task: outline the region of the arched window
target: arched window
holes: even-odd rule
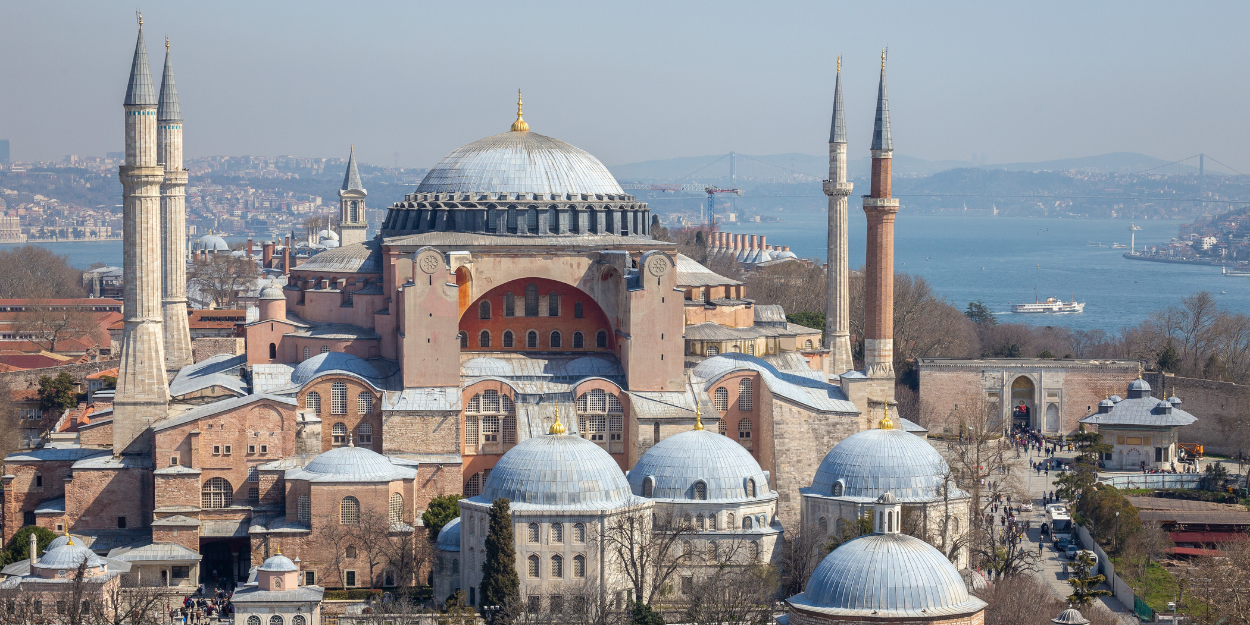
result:
[[[828,520],[826,516],[821,516],[818,521],[819,528],[822,533],[828,533]]]
[[[390,522],[393,524],[398,524],[403,522],[403,496],[399,493],[392,493],[389,502],[389,512]]]
[[[551,292],[548,297],[548,317],[560,317],[559,306],[559,295],[555,292]]]
[[[479,335],[479,347],[487,348],[491,346],[491,336],[489,330],[482,330]]]
[[[842,480],[837,480],[833,485],[831,491],[831,497],[839,497],[843,496],[844,484]]]
[[[467,332],[463,332],[463,331],[458,334],[459,344],[461,349],[468,349],[468,337]]]
[[[481,489],[482,476],[480,472],[472,475],[470,477],[467,481],[464,490],[464,497],[468,498],[480,495]]]
[[[755,343],[753,342],[749,344],[748,345],[748,351],[749,355],[755,355]]]
[[[524,313],[526,317],[538,317],[539,298],[537,286],[533,284],[530,284],[525,287]]]
[[[573,343],[572,347],[575,349],[580,349],[584,348],[584,336],[582,332],[575,332],[573,335]]]
[[[813,341],[809,339],[805,341],[804,345],[804,349],[805,349],[809,350],[813,348]]]
[[[760,543],[757,541],[752,541],[750,544],[750,554],[751,562],[758,562],[760,557],[761,549]]]
[[[552,555],[550,563],[550,578],[559,579],[563,577],[563,558],[559,555]]]
[[[491,306],[489,300],[482,300],[479,305],[479,319],[486,320],[491,319]]]
[[[354,496],[349,496],[342,499],[340,503],[340,524],[358,524],[360,519],[360,505],[358,500]]]
[[[573,578],[585,578],[585,557],[581,555],[576,555],[573,559]]]
[[[306,394],[306,398],[305,402],[307,410],[312,410],[314,414],[319,415],[321,414],[321,398],[318,392],[313,391]]]
[[[297,512],[297,521],[304,523],[309,523],[311,519],[310,510],[310,496],[305,494],[298,497]]]
[[[723,387],[717,387],[714,391],[713,398],[715,410],[723,412],[728,410],[728,397],[727,390]]]
[[[277,351],[275,343],[269,343],[269,359],[277,359]]]
[[[693,487],[693,499],[698,500],[707,500],[707,484],[701,480],[696,482]]]
[[[278,614],[274,614],[269,618],[268,625],[283,625],[284,621],[282,616]]]
[[[332,382],[332,393],[331,414],[337,414],[341,415],[347,412],[346,407],[347,403],[346,398],[346,384],[340,381]]]
[[[573,534],[572,538],[574,543],[584,543],[586,539],[585,536],[585,525],[582,523],[576,523],[573,527]]]
[[[506,330],[503,335],[503,340],[502,347],[506,348],[510,348],[514,347],[514,336],[512,330]]]
[[[717,424],[718,433],[725,436],[727,429],[726,422],[724,418],[720,418],[722,419],[718,419],[718,426]]]
[[[704,515],[701,513],[696,516],[695,525],[696,529],[700,530],[704,530],[706,527],[706,521]]]
[[[458,558],[453,558],[451,565],[452,570],[452,574],[460,574],[460,564]]]
[[[531,331],[527,332],[527,348],[534,349],[538,347],[538,333],[532,329]]]
[[[720,352],[718,345],[709,345],[706,347],[705,354],[707,357],[711,357],[718,356]]]
[[[749,530],[753,528],[753,521],[752,517],[748,516],[744,516],[742,520],[742,529]]]
[[[219,477],[214,477],[204,482],[202,486],[202,495],[201,508],[226,508],[232,506],[233,496],[233,489],[229,482],[223,478]]]
[[[306,618],[301,614],[297,614],[292,617],[292,625],[306,625],[307,623]]]
[[[504,297],[504,317],[515,317],[515,296],[512,292],[507,292]]]
[[[751,379],[741,379],[739,383],[738,411],[749,411],[753,410],[753,385]]]
[[[261,621],[259,616],[253,615],[248,617],[247,621],[247,625],[261,625]]]
[[[596,348],[604,349],[608,347],[608,336],[606,331],[601,330],[596,333]]]
[[[349,201],[349,221],[354,222],[358,221],[358,201]]]
[[[653,497],[654,487],[654,478],[649,476],[644,478],[642,486],[642,497],[649,498]]]
[[[731,346],[731,352],[736,353],[740,353],[741,349],[739,345],[735,344]]]
[[[564,538],[563,525],[560,523],[552,523],[550,526],[550,540],[552,544],[560,544],[564,542]]]
[[[302,360],[306,360],[310,358],[311,354],[309,346],[304,346],[302,352]]]
[[[746,485],[746,493],[747,497],[752,498],[756,498],[756,484],[754,479],[748,478]]]
[[[558,331],[552,331],[549,338],[551,348],[562,348],[562,334]]]
[[[366,391],[363,391],[358,394],[358,403],[357,401],[358,414],[365,415],[371,414],[373,405],[373,399],[372,394]]]
[[[752,424],[749,419],[744,418],[738,421],[738,436],[740,440],[748,440],[751,438]]]
[[[330,349],[328,345],[322,345],[320,348],[320,354],[324,354],[329,353]]]
[[[356,442],[363,445],[372,445],[372,426],[368,423],[361,423],[357,429],[357,438]]]
[[[575,302],[574,307],[574,317],[579,319],[584,318],[584,314],[583,305],[581,302]]]
[[[332,427],[332,445],[342,445],[346,443],[347,430],[345,424],[341,422],[337,422]]]
[[[530,555],[527,559],[527,576],[530,578],[538,578],[540,574],[540,561],[538,555]]]
[[[735,522],[735,517],[734,513],[730,512],[726,515],[726,529],[732,529],[736,527]]]
[[[540,526],[536,523],[530,523],[527,527],[527,542],[531,544],[536,544],[540,542]]]

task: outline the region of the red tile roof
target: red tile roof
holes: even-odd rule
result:
[[[98,380],[105,376],[113,377],[116,378],[120,372],[118,367],[113,368],[97,372],[86,376],[86,379],[91,380]]]
[[[1202,556],[1213,557],[1224,556],[1225,554],[1218,550],[1214,550],[1194,548],[1173,547],[1168,549],[1167,552],[1174,555]]]
[[[1197,532],[1180,531],[1176,532],[1170,532],[1170,537],[1174,543],[1198,543],[1202,544],[1228,542],[1237,542],[1247,540],[1248,536],[1243,532]]]

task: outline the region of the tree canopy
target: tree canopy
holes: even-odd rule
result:
[[[421,518],[425,527],[427,528],[429,540],[433,542],[446,524],[459,517],[459,508],[457,503],[461,496],[454,494],[436,496],[431,500]]]
[[[509,499],[499,498],[493,502],[490,514],[489,528],[485,543],[485,558],[482,566],[481,597],[480,606],[499,606],[503,608],[491,616],[496,623],[512,623],[520,608],[519,579],[516,569],[516,557]]]

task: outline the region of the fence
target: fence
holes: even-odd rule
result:
[[[1140,617],[1142,612],[1135,609],[1139,602],[1132,588],[1116,574],[1114,565],[1108,556],[1094,540],[1086,527],[1079,525],[1078,530],[1079,540],[1084,548],[1094,551],[1098,559],[1099,572],[1105,576],[1117,600],[1128,609],[1131,605]],[[1145,606],[1144,601],[1140,605]]]
[[[1200,487],[1204,475],[1199,473],[1183,474],[1158,473],[1160,474],[1129,474],[1100,477],[1099,482],[1121,489],[1130,488],[1159,489],[1195,489]]]

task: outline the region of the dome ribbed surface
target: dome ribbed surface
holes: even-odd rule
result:
[[[834,550],[819,564],[806,585],[804,596],[806,604],[821,608],[862,611],[917,612],[921,610],[940,610],[969,604],[970,608],[985,604],[969,595],[965,584],[957,568],[931,545],[917,538],[902,534],[871,534],[848,542]]]
[[[300,570],[288,557],[278,554],[265,560],[257,570],[271,572],[292,572]]]
[[[425,177],[416,190],[417,193],[492,192],[558,194],[577,193],[600,194],[624,194],[622,188],[604,165],[592,155],[565,142],[532,132],[507,132],[485,138],[457,149],[442,159]]]
[[[43,569],[74,570],[86,559],[88,567],[97,567],[105,565],[104,560],[85,547],[76,544],[67,544],[49,549],[41,556],[37,560],[34,567]]]
[[[360,447],[349,446],[332,449],[319,455],[303,468],[304,472],[344,478],[354,478],[349,481],[388,481],[415,477],[415,471],[394,465],[388,458],[371,450]]]
[[[923,439],[902,430],[869,429],[857,433],[843,440],[826,455],[816,472],[811,487],[815,494],[831,496],[834,484],[839,480],[843,481],[842,497],[873,501],[888,491],[900,501],[927,501],[939,498],[945,475],[949,472],[949,466],[934,447]],[[952,497],[957,492],[952,485]]]
[[[282,287],[275,283],[271,282],[260,290],[259,295],[259,300],[284,300],[285,298],[282,289]]]
[[[755,460],[743,446],[723,435],[706,430],[691,430],[664,439],[646,451],[631,470],[628,479],[633,494],[643,496],[643,481],[649,476],[655,479],[651,497],[659,499],[693,499],[695,482],[702,480],[707,484],[707,500],[740,500],[751,499],[747,495],[748,479],[755,481],[756,498],[770,494],[767,477]]]
[[[296,385],[302,386],[317,377],[328,373],[342,372],[356,375],[366,379],[376,379],[380,377],[378,371],[366,361],[353,355],[342,352],[331,351],[311,357],[296,366],[291,375],[291,382]]]
[[[488,503],[502,496],[515,504],[593,508],[614,508],[628,503],[631,498],[630,487],[623,472],[609,454],[594,443],[576,436],[560,435],[548,435],[526,439],[503,455],[492,470],[481,494],[475,500]]]
[[[441,550],[459,552],[461,543],[461,527],[460,518],[458,517],[444,525],[437,536],[436,547]]]

